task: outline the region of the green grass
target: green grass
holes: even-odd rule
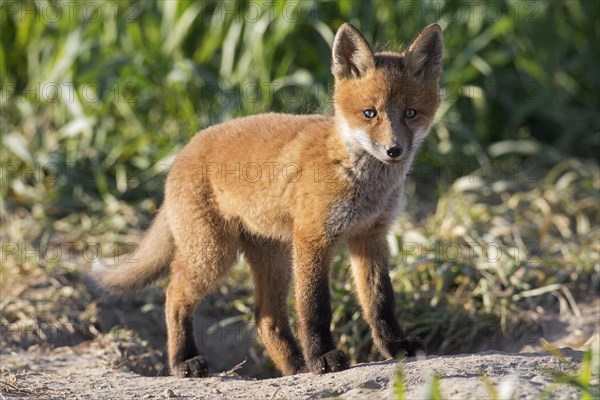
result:
[[[592,346],[585,350],[581,366],[576,373],[566,373],[562,371],[547,371],[554,378],[554,383],[545,388],[540,397],[546,399],[552,398],[558,385],[568,385],[578,389],[581,400],[590,400],[598,398],[600,388],[597,381],[600,352]],[[514,397],[517,382],[519,375],[516,373],[503,377],[496,386],[486,375],[481,375],[480,379],[487,392],[489,400],[508,400]],[[433,374],[424,385],[425,390],[422,398],[432,400],[443,400],[441,388],[441,377],[437,374]],[[399,362],[395,375],[393,383],[396,400],[406,400],[406,388],[403,365]],[[565,362],[565,356],[556,348],[547,347],[551,354]],[[592,380],[596,377],[596,383]]]
[[[443,400],[440,384],[441,379],[438,374],[433,374],[427,381],[425,384],[425,391],[423,394],[423,398],[427,400]],[[400,364],[396,370],[394,381],[394,391],[396,400],[406,400],[406,390],[403,370],[403,366]]]
[[[600,262],[598,237],[600,229],[597,218],[598,191],[600,187],[600,170],[596,164],[570,160],[557,165],[542,178],[530,183],[522,183],[506,180],[487,182],[481,178],[480,171],[456,181],[438,201],[436,212],[416,225],[409,211],[417,205],[409,200],[407,210],[398,221],[395,239],[398,250],[391,273],[399,307],[398,314],[409,330],[423,338],[431,351],[446,353],[465,352],[488,339],[490,345],[498,345],[503,335],[518,329],[518,324],[526,321],[525,311],[534,311],[537,305],[549,307],[558,299],[568,307],[564,312],[579,313],[574,297],[580,299],[593,298],[600,287],[597,268]],[[334,310],[334,319],[338,331],[351,354],[363,360],[367,351],[371,351],[367,328],[362,321],[346,278],[348,261],[340,258],[333,293],[337,306]]]
[[[599,282],[599,211],[600,77],[597,73],[599,11],[593,2],[573,0],[565,3],[499,1],[494,3],[351,1],[278,3],[270,10],[264,2],[219,3],[215,2],[84,2],[68,5],[64,3],[7,1],[0,2],[0,89],[1,229],[2,247],[0,321],[3,327],[59,322],[76,326],[81,339],[101,336],[94,315],[95,296],[84,284],[85,269],[98,251],[111,258],[127,250],[127,243],[136,243],[161,201],[163,183],[173,158],[195,132],[211,124],[240,116],[273,110],[292,113],[331,112],[331,76],[328,69],[334,31],[344,20],[356,24],[377,49],[400,49],[427,23],[439,22],[444,30],[446,51],[442,104],[430,137],[419,156],[407,187],[407,207],[394,228],[391,275],[397,295],[398,315],[407,331],[423,338],[432,353],[466,352],[484,340],[496,339],[519,327],[538,306],[560,308],[577,315],[577,301],[597,297]],[[341,346],[355,362],[378,358],[354,297],[344,250],[336,257],[332,273],[333,325]],[[253,303],[249,273],[240,265],[218,291],[228,302],[211,299],[217,308],[250,320]],[[141,296],[147,310],[159,308],[163,295],[154,292]],[[51,19],[56,6],[64,13]]]
[[[598,375],[600,367],[600,349],[592,345],[584,351],[582,362],[579,370],[573,373],[566,373],[562,371],[547,371],[554,378],[555,385],[566,384],[575,387],[580,391],[582,400],[588,400],[597,399],[600,395],[600,385],[598,382]],[[559,350],[552,346],[546,345],[547,350],[551,352],[556,357],[560,359],[564,359],[564,355]],[[554,387],[550,387],[544,391],[542,398],[547,399],[552,398],[553,391]]]

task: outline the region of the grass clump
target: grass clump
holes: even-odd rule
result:
[[[400,218],[392,241],[396,248],[391,275],[397,298],[397,314],[409,332],[424,339],[430,351],[438,353],[457,353],[481,349],[502,349],[508,340],[527,339],[529,344],[537,344],[538,337],[533,333],[535,316],[558,306],[558,311],[567,315],[582,316],[576,301],[593,299],[600,286],[599,274],[600,256],[597,238],[600,233],[597,205],[600,200],[600,169],[596,164],[570,160],[557,164],[535,182],[520,182],[501,180],[486,182],[479,171],[458,180],[439,198],[436,211],[418,225],[407,210]],[[357,303],[353,300],[346,259],[340,257],[335,272],[339,277],[333,293],[335,301],[334,322],[344,344],[357,361],[376,356],[370,342],[367,326],[362,322]],[[408,196],[408,210],[415,205]]]

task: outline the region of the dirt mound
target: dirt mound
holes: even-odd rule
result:
[[[575,386],[556,383],[557,376],[577,373],[582,363],[583,353],[569,349],[560,349],[563,356],[547,353],[528,353],[512,354],[497,352],[489,352],[471,355],[431,356],[424,360],[408,359],[401,362],[391,361],[360,364],[340,373],[317,376],[309,374],[262,380],[250,380],[231,373],[223,373],[204,379],[182,379],[162,376],[152,377],[116,370],[114,365],[106,364],[105,349],[97,343],[88,343],[73,347],[63,347],[48,351],[25,352],[19,350],[2,354],[2,369],[0,373],[0,387],[5,398],[35,397],[46,398],[156,399],[161,398],[208,399],[297,399],[339,397],[345,399],[395,399],[395,382],[401,381],[405,398],[413,399],[429,397],[431,391],[439,389],[445,399],[486,398],[506,398],[537,399],[547,394],[558,399],[577,399],[582,394]],[[593,380],[593,396],[598,394],[598,375]],[[397,378],[399,369],[403,379]]]

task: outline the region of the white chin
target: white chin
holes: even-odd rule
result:
[[[398,157],[400,158],[388,159],[389,158],[384,159],[380,159],[383,163],[391,165],[392,164],[397,164],[403,161],[404,159],[404,157]]]

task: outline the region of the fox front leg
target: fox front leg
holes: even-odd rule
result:
[[[401,328],[395,316],[395,299],[389,273],[388,263],[389,253],[385,232],[371,233],[351,238],[348,242],[350,251],[352,270],[359,300],[365,318],[370,325],[374,342],[381,354],[388,358],[395,358],[403,355],[414,356],[419,352],[424,352],[424,347],[418,339],[407,337]]]
[[[341,371],[349,368],[349,361],[346,355],[335,347],[330,329],[332,316],[330,305],[329,282],[329,269],[332,251],[332,247],[327,245],[319,245],[319,240],[309,240],[295,239],[293,248],[297,315],[299,320],[299,335],[305,358],[309,370],[316,374]]]

